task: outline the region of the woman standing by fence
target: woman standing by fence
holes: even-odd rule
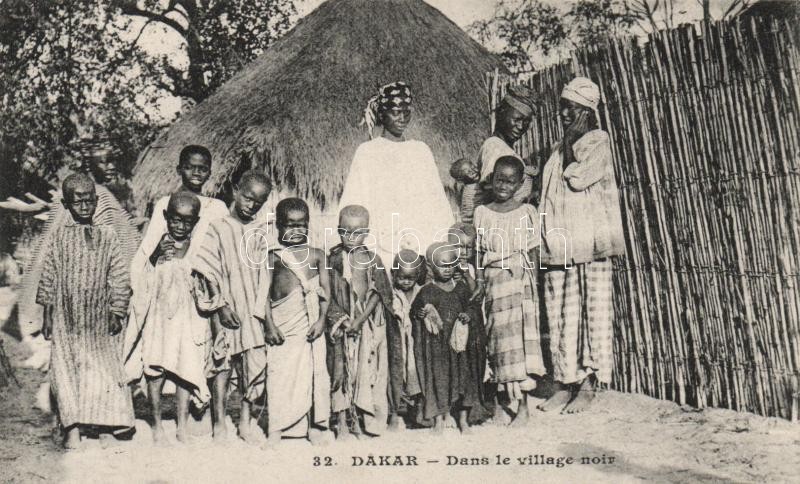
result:
[[[541,260],[544,267],[544,293],[556,392],[538,408],[547,411],[563,409],[565,413],[581,412],[591,403],[598,383],[610,383],[612,362],[612,322],[613,316],[611,256],[623,254],[624,246],[619,201],[608,134],[598,128],[597,110],[600,98],[599,87],[588,78],[576,77],[562,90],[559,113],[565,130],[564,137],[543,168],[541,210],[542,215],[542,245]]]

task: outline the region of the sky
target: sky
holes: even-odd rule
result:
[[[426,0],[426,2],[438,9],[456,23],[460,26],[464,27],[476,20],[490,17],[494,10],[495,6],[495,1],[491,0]],[[311,12],[315,8],[321,4],[324,0],[299,0],[296,4],[298,12],[301,16]]]
[[[438,9],[461,27],[465,27],[475,21],[490,18],[497,4],[497,0],[424,0],[428,3]],[[692,21],[702,16],[702,8],[698,0],[674,0],[676,7],[676,19],[678,23]],[[298,0],[296,4],[298,12],[301,16],[305,15],[321,4],[325,0]],[[711,0],[711,14],[719,17],[723,9],[727,7],[731,0]],[[546,3],[557,5],[572,3],[567,0],[542,0]]]

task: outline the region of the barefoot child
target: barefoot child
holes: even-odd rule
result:
[[[326,341],[322,336],[325,330],[325,316],[330,298],[329,280],[324,251],[308,246],[309,207],[299,197],[280,200],[276,208],[276,223],[278,231],[279,248],[270,251],[268,262],[264,267],[257,299],[255,316],[263,321],[266,341],[270,346],[267,352],[267,397],[269,417],[268,430],[270,442],[278,442],[283,437],[306,437],[316,444],[327,430],[330,413],[330,380],[326,363]]]
[[[477,232],[473,224],[459,222],[450,227],[448,234],[448,244],[457,248],[459,252],[459,260],[454,272],[453,279],[458,282],[462,281],[470,288],[471,296],[469,302],[475,316],[479,321],[478,327],[485,328],[483,307],[485,288],[485,283],[483,279],[477,281],[477,259],[476,254]],[[477,370],[483,379],[482,383],[486,383],[489,379],[489,374],[486,362],[486,334],[484,329],[478,333],[477,355],[476,360],[478,366]],[[481,405],[473,407],[470,412],[470,422],[478,422],[490,417],[487,407],[484,392],[481,392]]]
[[[402,414],[410,419],[409,410],[415,405],[417,398],[421,393],[414,356],[414,348],[410,312],[411,306],[420,288],[419,282],[424,269],[424,260],[419,254],[405,248],[396,255],[391,269],[393,290],[392,310],[393,318],[387,328],[388,354],[390,369],[390,409],[389,430],[399,429],[403,423]]]
[[[229,215],[211,222],[193,262],[193,269],[204,277],[211,300],[202,306],[204,310],[216,312],[211,319],[214,332],[214,350],[208,362],[213,383],[214,438],[219,440],[227,437],[226,414],[226,402],[231,371],[234,367],[242,400],[238,431],[239,437],[248,442],[257,442],[260,431],[251,424],[251,403],[265,392],[267,355],[262,325],[254,318],[262,263],[268,252],[268,224],[254,219],[270,194],[272,183],[266,175],[252,171],[242,175],[234,194],[234,205]]]
[[[148,297],[140,297],[136,294],[144,295],[150,291],[146,283],[149,274],[155,263],[162,254],[173,251],[173,242],[167,233],[167,223],[164,217],[170,197],[166,196],[157,201],[150,221],[144,233],[142,241],[131,262],[131,283],[134,295],[130,311],[130,319],[125,338],[125,369],[130,380],[138,381],[142,376],[143,370],[141,348],[139,337],[142,329],[145,308],[138,305],[137,301],[148,305]],[[189,145],[182,149],[176,170],[183,184],[177,192],[194,194],[200,203],[200,211],[192,235],[197,242],[189,246],[189,260],[204,239],[210,221],[226,216],[230,212],[223,201],[200,195],[203,186],[209,177],[212,163],[211,154],[207,148],[197,145]]]
[[[481,285],[485,279],[489,363],[495,379],[506,391],[513,405],[518,403],[514,423],[522,426],[528,419],[527,393],[535,388],[537,378],[544,374],[544,369],[539,330],[538,300],[535,273],[535,249],[538,245],[538,233],[534,233],[538,218],[535,207],[517,201],[514,196],[522,184],[525,168],[517,157],[505,156],[497,160],[492,178],[493,203],[475,208],[475,223],[478,233],[478,249],[481,262],[476,279]]]
[[[464,281],[456,282],[453,277],[458,261],[459,251],[447,243],[435,243],[428,248],[426,259],[432,278],[419,292],[412,305],[413,331],[415,357],[423,398],[423,415],[426,420],[434,420],[434,433],[441,433],[444,428],[446,415],[456,411],[460,432],[469,433],[468,414],[471,408],[481,406],[481,391],[483,372],[479,370],[479,350],[480,334],[483,330],[470,302],[471,292]]]
[[[472,292],[476,291],[478,284],[476,278],[477,272],[475,266],[475,249],[477,238],[477,233],[474,226],[463,222],[459,222],[450,227],[448,231],[448,243],[456,247],[459,252],[459,261],[454,274],[454,279],[457,281],[464,280]]]
[[[369,212],[363,206],[349,205],[341,209],[339,219],[339,233],[342,243],[332,249],[327,263],[331,270],[331,300],[327,315],[332,344],[332,409],[337,415],[337,439],[347,438],[351,433],[377,435],[385,431],[388,414],[388,357],[386,341],[386,323],[391,320],[392,291],[386,270],[380,257],[365,246],[369,230]]]
[[[112,226],[92,224],[97,201],[94,183],[87,175],[73,174],[66,178],[62,186],[63,202],[72,217],[56,229],[55,236],[45,255],[42,275],[38,287],[36,302],[44,307],[43,336],[52,340],[50,375],[52,388],[57,402],[60,420],[67,433],[64,447],[73,449],[80,444],[81,426],[101,426],[101,439],[110,439],[112,430],[134,426],[133,407],[129,389],[126,384],[121,358],[122,340],[121,333],[130,295],[128,272],[119,240]]]
[[[143,281],[149,291],[135,295],[136,305],[143,310],[144,317],[141,334],[142,356],[154,421],[153,434],[155,442],[162,442],[165,438],[161,417],[161,396],[165,381],[169,380],[176,385],[177,440],[186,443],[190,395],[198,408],[204,407],[210,397],[205,374],[206,352],[210,343],[211,335],[207,320],[199,315],[195,301],[191,262],[187,257],[191,241],[192,230],[197,222],[200,209],[200,202],[195,195],[187,192],[178,192],[170,197],[164,216],[167,224],[166,240],[170,242],[169,249],[162,252],[143,275]]]

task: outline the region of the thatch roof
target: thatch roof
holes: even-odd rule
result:
[[[483,138],[488,134],[488,104],[483,75],[503,64],[435,8],[420,0],[329,0],[298,22],[297,26],[208,98],[188,112],[146,150],[136,168],[132,184],[138,201],[146,203],[179,187],[179,181],[174,168],[183,145],[200,143],[209,147],[215,160],[206,194],[217,194],[233,173],[241,171],[241,161],[266,169],[278,185],[313,201],[318,207],[336,206],[356,146],[369,139],[365,129],[358,125],[367,100],[381,85],[398,79],[410,82],[415,94],[415,112],[406,136],[426,142],[434,152],[444,184],[452,183],[447,171],[450,163],[461,156],[475,157]]]

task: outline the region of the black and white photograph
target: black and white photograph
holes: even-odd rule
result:
[[[791,483],[800,480],[800,0],[0,0],[0,483],[118,483],[520,483]]]

